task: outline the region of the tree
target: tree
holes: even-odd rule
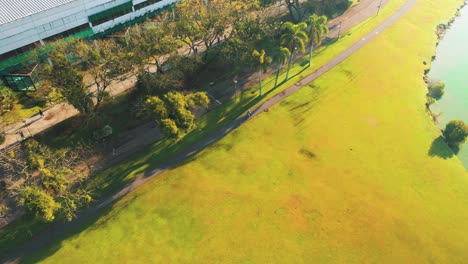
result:
[[[310,13],[313,13],[321,15],[325,15],[330,18],[331,17],[333,17],[336,13],[340,13],[343,12],[351,6],[353,2],[350,0],[307,0],[304,4]]]
[[[74,216],[77,210],[91,201],[90,193],[86,189],[81,186],[81,181],[85,179],[79,173],[71,169],[77,164],[75,162],[78,158],[80,153],[67,150],[55,150],[41,144],[34,140],[28,140],[25,144],[26,159],[28,162],[26,167],[19,164],[22,171],[28,179],[28,175],[38,175],[38,181],[33,182],[29,181],[19,191],[19,195],[18,204],[24,206],[28,212],[40,219],[48,222],[53,220],[57,215],[65,216],[67,220],[71,220]],[[78,179],[73,185],[70,179],[71,177]]]
[[[304,17],[306,11],[302,6],[302,5],[301,1],[297,0],[284,0],[285,3],[288,9],[293,22],[297,23],[301,21]]]
[[[248,16],[250,10],[258,6],[257,1],[235,0],[230,1],[220,0],[212,0],[208,1],[202,0],[193,0],[189,1],[180,1],[177,5],[177,17],[176,22],[170,23],[175,37],[189,46],[190,52],[197,53],[197,46],[203,44],[205,50],[204,59],[207,59],[212,47],[229,33],[230,27],[235,27],[235,24],[244,19]]]
[[[187,95],[186,94],[188,106],[193,109],[198,108],[202,108],[207,109],[209,106],[210,100],[206,92],[198,92],[194,93],[191,93]]]
[[[169,115],[169,113],[166,105],[165,102],[158,97],[156,97],[158,96],[148,97],[145,103],[145,107],[148,112],[154,117],[156,121],[167,119]]]
[[[4,143],[5,139],[6,139],[5,134],[4,132],[0,132],[0,145]]]
[[[308,32],[310,43],[309,42],[310,54],[310,59],[309,64],[313,63],[312,62],[312,54],[314,46],[315,44],[315,47],[319,46],[322,42],[323,37],[327,35],[329,31],[327,24],[328,20],[326,16],[317,16],[316,14],[312,14],[314,15],[309,16],[306,22],[308,26]]]
[[[195,117],[188,109],[188,102],[187,98],[184,94],[177,92],[169,92],[163,96],[165,102],[169,111],[169,116],[174,120],[178,127],[188,131],[193,126],[193,122]]]
[[[276,74],[274,88],[276,88],[277,87],[279,75],[282,67],[284,63],[286,63],[291,55],[291,53],[289,49],[285,47],[279,46],[274,51],[273,61],[278,65],[278,68]]]
[[[121,45],[112,40],[98,40],[95,42],[97,47],[92,47],[88,44],[84,59],[89,68],[89,72],[92,76],[96,86],[94,93],[94,97],[96,100],[94,107],[94,112],[98,111],[101,104],[108,95],[107,89],[112,82],[117,79],[123,74],[131,71],[133,67],[131,63],[132,61],[131,54],[126,51]]]
[[[262,73],[266,71],[268,66],[271,62],[272,61],[271,57],[267,56],[265,50],[261,50],[260,52],[256,50],[252,51],[252,55],[255,59],[254,62],[255,68],[259,69],[258,70],[259,86],[259,95],[262,96]]]
[[[57,48],[49,53],[48,58],[52,65],[52,66],[48,64],[44,66],[45,74],[52,85],[58,88],[67,101],[81,113],[88,113],[93,105],[91,98],[91,94],[88,93],[83,81],[83,75],[71,61],[69,57],[67,57],[65,50]]]
[[[130,51],[135,53],[135,57],[141,68],[144,68],[145,63],[154,63],[159,73],[163,73],[160,66],[160,60],[162,56],[176,52],[178,47],[177,41],[173,38],[171,36],[164,24],[156,22],[143,23],[142,27],[138,25],[131,28],[127,42],[129,47]]]
[[[177,137],[179,132],[179,130],[176,124],[172,119],[167,118],[161,120],[161,125],[163,133],[171,137]]]
[[[145,107],[152,117],[160,124],[165,135],[173,137],[178,135],[179,131],[188,131],[193,127],[195,115],[191,112],[197,108],[207,108],[209,104],[209,99],[206,93],[204,92],[191,93],[186,95],[178,92],[170,92],[162,96],[153,96],[146,99]]]
[[[289,22],[283,23],[283,29],[284,33],[281,36],[280,41],[282,45],[286,47],[291,51],[291,55],[289,56],[288,63],[288,67],[286,76],[286,80],[290,79],[289,78],[289,73],[293,55],[294,55],[297,49],[301,52],[304,52],[306,43],[308,41],[308,37],[306,32],[307,24],[303,22],[296,24]]]
[[[428,94],[430,97],[436,100],[440,100],[442,97],[445,91],[444,89],[446,84],[439,80],[431,80],[428,84],[429,93]]]
[[[443,131],[443,135],[445,139],[445,140],[449,146],[450,147],[457,152],[459,148],[465,141],[468,136],[468,125],[463,122],[464,121],[458,120],[453,120],[448,123],[447,123],[446,127]]]
[[[27,213],[33,216],[37,219],[41,220],[45,222],[50,222],[54,220],[56,212],[61,208],[60,204],[55,201],[52,196],[48,194],[37,186],[27,186],[19,189],[19,198],[18,202],[25,207]]]
[[[1,219],[5,218],[9,211],[9,209],[6,205],[2,204],[0,204],[0,219]]]
[[[14,102],[14,96],[12,91],[7,88],[0,87],[0,115],[1,115],[9,111],[13,108]]]
[[[201,39],[202,30],[201,30],[199,25],[189,18],[183,17],[179,18],[177,21],[167,25],[171,25],[171,31],[173,32],[173,36],[184,43],[189,47],[189,54],[193,53],[195,54],[197,50],[197,46],[202,42]]]

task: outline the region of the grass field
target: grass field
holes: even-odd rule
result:
[[[283,102],[257,117],[196,156],[195,160],[172,170],[145,185],[116,204],[98,220],[70,237],[29,258],[26,262],[71,263],[227,263],[351,263],[374,262],[399,263],[461,263],[467,259],[468,229],[468,180],[462,165],[443,143],[424,108],[426,90],[422,81],[423,61],[429,62],[435,48],[434,26],[448,20],[462,0],[420,0],[403,18],[339,66]]]

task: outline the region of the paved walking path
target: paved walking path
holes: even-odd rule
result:
[[[161,164],[139,176],[131,183],[125,186],[120,190],[104,200],[80,211],[74,221],[68,223],[64,222],[55,223],[49,228],[34,238],[23,245],[14,250],[9,257],[0,262],[5,263],[15,263],[21,260],[24,255],[29,254],[46,246],[53,242],[67,237],[67,232],[72,232],[91,220],[98,218],[103,208],[113,204],[138,187],[167,170],[181,164],[188,158],[199,152],[211,144],[217,141],[233,130],[237,128],[247,120],[246,113],[215,132],[208,137],[201,140],[195,144],[177,153]],[[254,109],[252,118],[260,114],[293,93],[330,70],[350,56],[372,39],[378,34],[391,25],[407,11],[417,0],[408,0],[398,11],[357,42],[323,66],[308,76],[287,88],[282,92],[268,100]]]

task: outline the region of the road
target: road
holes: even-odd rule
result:
[[[25,254],[30,254],[35,251],[41,249],[55,241],[66,238],[68,232],[76,230],[85,225],[94,219],[97,219],[104,209],[109,209],[109,205],[113,204],[129,193],[146,182],[156,177],[167,170],[183,163],[187,158],[191,157],[213,143],[217,141],[244,123],[247,119],[246,112],[238,118],[197,143],[175,154],[157,167],[150,170],[139,176],[131,183],[127,185],[106,199],[83,210],[77,215],[77,219],[71,222],[61,222],[54,224],[49,228],[23,245],[17,248],[5,259],[0,261],[0,263],[16,263],[20,261]],[[404,14],[417,0],[408,0],[400,9],[365,36],[346,50],[339,54],[326,64],[315,71],[311,74],[287,88],[282,92],[272,97],[251,111],[253,114],[251,118],[255,117],[300,89],[312,81],[329,71],[357,51],[381,32],[390,26]]]

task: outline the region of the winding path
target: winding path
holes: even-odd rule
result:
[[[71,222],[60,222],[52,225],[37,236],[23,245],[18,247],[6,259],[0,259],[0,263],[16,263],[20,261],[24,255],[29,254],[44,247],[57,240],[66,237],[68,232],[76,230],[99,216],[103,209],[116,202],[133,190],[167,170],[181,164],[188,158],[199,152],[211,144],[217,141],[246,121],[246,112],[235,120],[221,128],[215,132],[191,146],[175,154],[157,167],[147,171],[142,175],[138,177],[131,183],[125,186],[117,192],[103,201],[83,210],[78,214],[77,219]],[[263,112],[327,72],[343,61],[371,40],[378,34],[390,26],[406,12],[417,0],[408,0],[400,9],[365,36],[357,42],[311,74],[287,88],[282,92],[272,97],[257,107],[253,111],[253,116],[259,115]]]

